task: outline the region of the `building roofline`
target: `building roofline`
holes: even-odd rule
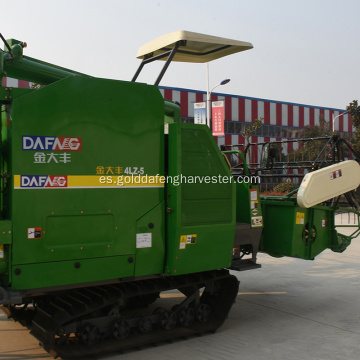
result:
[[[309,105],[289,102],[275,100],[259,98],[250,97],[239,95],[230,94],[224,93],[213,92],[212,95],[221,96],[231,97],[244,99],[260,101],[276,103],[290,105],[306,107],[311,108],[322,109],[327,110],[338,111],[342,112],[346,111],[345,109],[333,108],[313,105]],[[183,88],[173,87],[163,86],[159,86],[160,89],[166,89],[170,90],[183,91],[195,93],[206,94],[206,91],[202,91],[198,90]]]

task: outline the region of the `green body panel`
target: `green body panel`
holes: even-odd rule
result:
[[[0,222],[0,244],[11,244],[12,242],[12,222],[9,220],[3,220],[1,221]]]
[[[168,183],[167,191],[168,205],[167,233],[168,245],[166,261],[166,274],[181,274],[228,267],[231,261],[235,229],[235,184],[231,181],[231,174],[208,128],[202,125],[171,123],[169,127],[168,145],[169,149],[169,166],[168,173],[173,181]],[[204,177],[214,177],[225,179],[223,183],[210,181],[205,183]],[[191,181],[195,176],[199,177],[197,182]],[[200,177],[204,180],[201,184]],[[225,177],[229,180],[226,184]]]
[[[110,176],[116,178],[139,170],[148,175],[164,174],[164,137],[163,133],[164,103],[160,93],[156,87],[141,84],[84,77],[70,77],[15,99],[12,103],[11,114],[11,152],[4,153],[4,161],[11,164],[12,179],[11,190],[3,197],[3,202],[11,204],[4,216],[11,219],[13,224],[13,248],[12,269],[26,269],[13,279],[13,288],[22,289],[34,275],[34,280],[26,288],[37,287],[35,280],[42,286],[48,281],[48,271],[63,270],[62,264],[69,260],[91,259],[93,268],[103,272],[102,265],[109,258],[108,268],[100,277],[106,280],[113,269],[115,278],[130,276],[129,267],[116,266],[116,259],[133,258],[132,272],[136,266],[136,233],[143,225],[136,222],[158,205],[164,202],[164,186],[154,187],[104,186],[93,179]],[[50,137],[81,138],[81,151],[42,149],[40,145],[28,150],[23,150],[23,137]],[[78,188],[22,188],[21,175],[33,180],[35,176],[51,176],[67,176],[70,185],[69,177],[82,176]],[[83,272],[74,273],[75,269],[70,266],[65,275],[57,280],[56,285],[90,281],[92,277]],[[153,255],[149,249],[147,256],[155,256],[164,242],[164,233],[156,228],[156,238]],[[155,269],[162,272],[161,258],[156,265],[150,266],[148,272],[140,266],[137,271],[144,275],[152,274]],[[163,227],[165,212],[156,211],[156,225]],[[29,229],[37,231],[36,239],[28,235]]]
[[[0,99],[5,102],[9,102],[18,97],[29,93],[34,91],[34,89],[28,88],[20,88],[4,87],[0,87]]]
[[[11,245],[7,244],[0,244],[0,253],[2,252],[1,256],[0,257],[0,269],[1,279],[4,285],[7,286],[11,284],[11,275],[12,275],[10,270],[11,268],[11,256],[12,250]]]
[[[99,281],[108,280],[132,276],[134,272],[134,263],[129,263],[127,256],[112,256],[106,257],[79,260],[78,262],[74,261],[64,261],[56,262],[19,265],[14,269],[12,289],[17,290],[44,288],[69,284],[75,284]],[[19,275],[15,274],[15,270],[20,271]]]
[[[0,274],[6,274],[6,278],[5,283],[9,285],[9,279],[10,255],[12,240],[12,222],[8,220],[2,220],[0,223]]]
[[[311,251],[310,258],[312,259],[323,251],[327,248],[335,249],[339,245],[338,242],[337,232],[335,228],[335,208],[328,206],[316,206],[311,208],[312,212],[312,225],[316,232],[316,236],[312,242],[311,240]]]
[[[165,249],[165,202],[161,203],[138,220],[136,224],[136,235],[137,233],[139,243],[136,249],[136,255],[135,276],[140,276],[152,274],[162,274],[164,269]]]
[[[298,207],[295,201],[276,201],[262,200],[262,205],[264,217],[264,230],[260,246],[260,250],[274,256],[290,256],[310,260],[326,249],[332,247],[336,233],[334,229],[334,208],[321,206],[317,206],[307,209]]]

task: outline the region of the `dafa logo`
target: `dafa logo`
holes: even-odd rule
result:
[[[51,175],[21,175],[20,187],[23,188],[63,188],[67,187],[68,182],[67,180],[67,176],[65,175],[55,175],[57,176]]]
[[[75,137],[62,137],[40,136],[22,136],[22,150],[34,150],[39,151],[37,150],[52,151],[81,151],[81,138]]]

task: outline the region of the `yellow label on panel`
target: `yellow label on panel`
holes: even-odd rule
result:
[[[0,244],[0,258],[4,258],[4,245]]]
[[[197,234],[191,234],[189,235],[181,235],[180,238],[180,249],[185,249],[186,247],[186,245],[195,244],[196,244],[197,238]]]
[[[180,238],[180,245],[179,249],[185,249],[186,247],[186,238],[187,236],[185,235],[181,235]]]
[[[302,226],[305,222],[305,213],[299,212],[297,212],[296,215],[296,224],[301,224]]]
[[[186,244],[195,244],[197,239],[197,234],[192,234],[190,235],[186,235]]]

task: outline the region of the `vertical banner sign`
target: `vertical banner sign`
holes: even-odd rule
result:
[[[194,103],[194,123],[197,124],[206,124],[206,103],[204,102],[197,102],[199,103]]]
[[[215,101],[213,102],[212,103],[212,130],[213,136],[225,136],[224,131],[224,101]]]

